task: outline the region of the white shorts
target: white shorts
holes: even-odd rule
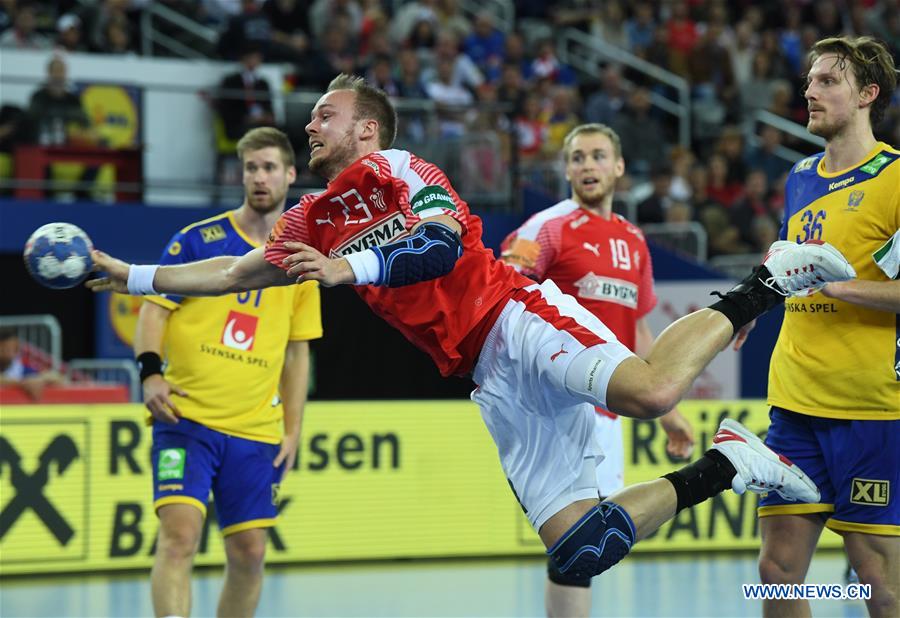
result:
[[[594,468],[604,457],[596,439],[594,405],[605,405],[606,388],[615,369],[632,354],[599,319],[578,304],[575,299],[563,293],[549,280],[520,291],[508,302],[488,335],[472,377],[478,386],[472,395],[497,446],[502,466],[529,520],[536,530],[549,518],[574,501],[598,497],[596,470],[591,471],[583,482],[587,459]],[[604,401],[587,402],[580,396],[572,396],[566,388],[565,374],[573,358],[589,347],[602,362],[595,377]]]
[[[602,463],[597,467],[596,474],[597,483],[601,497],[607,497],[624,486],[624,452],[622,430],[622,418],[617,416],[614,418],[598,411],[595,415],[596,420],[595,435],[604,455]]]

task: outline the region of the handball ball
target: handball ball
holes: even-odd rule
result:
[[[86,279],[92,268],[91,252],[93,248],[91,241],[84,231],[75,225],[67,223],[49,223],[38,228],[27,241],[24,251],[25,264],[31,276],[43,286],[54,289],[66,289],[76,286]]]

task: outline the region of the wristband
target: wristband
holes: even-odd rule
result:
[[[137,265],[131,264],[129,270],[127,284],[129,294],[134,295],[151,295],[157,293],[153,286],[153,280],[159,267],[158,265]]]
[[[376,253],[371,248],[364,251],[352,253],[344,256],[354,273],[356,285],[377,285],[381,278],[381,261]]]
[[[149,351],[144,352],[137,356],[136,360],[140,374],[140,381],[143,382],[149,376],[162,374],[162,360],[158,353]]]

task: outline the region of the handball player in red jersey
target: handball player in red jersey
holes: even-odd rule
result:
[[[324,286],[352,284],[371,309],[431,356],[443,374],[471,375],[477,386],[472,395],[498,448],[501,463],[516,496],[561,572],[593,577],[623,559],[635,541],[647,536],[679,511],[726,490],[779,493],[793,500],[816,501],[819,492],[798,467],[766,448],[756,436],[732,420],[723,421],[711,449],[692,464],[656,480],[624,489],[600,504],[594,474],[598,453],[592,440],[595,405],[633,418],[654,419],[671,409],[710,360],[736,337],[740,342],[753,320],[791,295],[853,276],[842,256],[827,245],[777,246],[752,274],[711,306],[682,318],[661,334],[644,360],[631,353],[600,320],[550,284],[537,284],[496,259],[481,243],[481,224],[438,168],[408,152],[390,149],[396,133],[396,112],[385,94],[356,77],[340,74],[316,104],[307,128],[311,150],[310,168],[329,181],[324,192],[305,197],[278,220],[266,245],[239,257],[221,257],[179,266],[130,265],[98,251],[92,256],[106,276],[87,283],[93,289],[145,294],[215,295],[316,279]]]

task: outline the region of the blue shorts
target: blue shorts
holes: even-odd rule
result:
[[[225,536],[247,529],[274,526],[277,513],[277,495],[285,464],[275,468],[273,462],[279,451],[279,446],[229,435],[208,428],[198,423],[183,418],[176,424],[154,423],[151,457],[154,487],[154,507],[157,511],[163,505],[177,503],[194,505],[206,516],[206,506],[211,490],[215,501],[218,524]]]
[[[773,407],[770,412],[770,425],[765,442],[767,446],[787,457],[801,468],[817,485],[821,494],[821,502],[817,504],[799,504],[784,500],[776,493],[770,493],[760,500],[759,516],[821,513],[827,526],[835,531],[856,532],[896,536],[900,535],[900,499],[896,496],[900,486],[900,420],[873,421],[833,419],[800,414]]]

